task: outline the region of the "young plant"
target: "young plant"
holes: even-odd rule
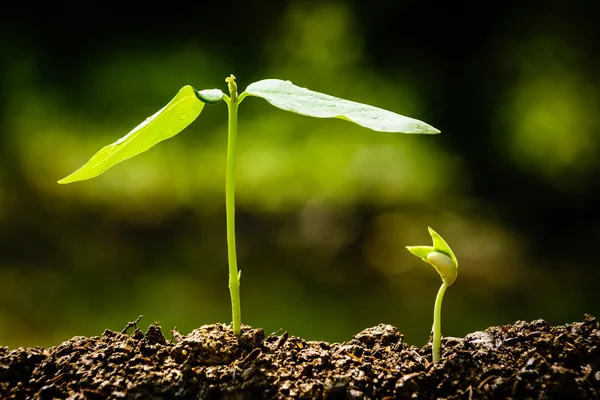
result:
[[[438,292],[434,306],[433,331],[432,356],[434,363],[439,361],[440,357],[441,327],[441,310],[443,297],[447,287],[453,284],[457,277],[458,265],[457,259],[449,246],[439,234],[429,227],[428,229],[433,241],[433,246],[405,246],[409,251],[434,267],[439,274],[442,280],[442,284]]]
[[[75,172],[58,182],[64,184],[95,177],[120,162],[146,151],[156,144],[177,134],[195,120],[203,109],[205,104],[214,104],[224,100],[228,107],[228,139],[225,188],[226,196],[226,214],[229,272],[229,286],[232,306],[233,324],[233,332],[237,335],[241,333],[240,276],[237,265],[235,235],[234,181],[238,106],[248,96],[261,97],[274,106],[284,110],[303,115],[320,118],[339,118],[376,131],[386,132],[425,134],[436,134],[440,132],[426,123],[375,107],[338,98],[297,86],[288,81],[273,79],[266,79],[251,84],[238,96],[236,78],[232,75],[225,80],[228,86],[229,96],[218,89],[213,89],[198,91],[188,85],[184,86],[168,104],[143,122],[122,138],[98,151],[88,162]]]

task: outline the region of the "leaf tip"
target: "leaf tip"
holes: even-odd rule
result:
[[[57,181],[58,184],[67,184],[73,182],[73,180],[69,178],[69,176],[66,177]]]
[[[427,126],[423,129],[422,129],[420,133],[429,134],[440,134],[441,132],[440,130],[428,124],[423,123]]]
[[[58,184],[67,184],[82,180],[81,176],[76,173],[79,171],[76,171],[71,174],[57,181]]]

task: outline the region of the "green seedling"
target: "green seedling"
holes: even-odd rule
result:
[[[58,183],[64,184],[95,177],[120,162],[146,151],[158,143],[179,133],[197,118],[206,104],[214,104],[224,101],[228,107],[228,138],[226,172],[226,214],[229,274],[229,286],[232,306],[233,332],[237,335],[241,333],[240,276],[237,265],[235,235],[234,180],[238,108],[239,104],[248,96],[261,97],[275,107],[298,114],[319,118],[338,118],[352,122],[375,131],[386,132],[423,134],[436,134],[440,132],[426,123],[375,107],[338,98],[297,86],[288,81],[273,79],[262,80],[249,85],[244,92],[238,95],[235,77],[232,75],[225,80],[228,86],[229,96],[218,89],[213,89],[198,91],[191,86],[184,86],[168,104],[143,122],[122,138],[98,151],[86,164]]]
[[[433,266],[439,274],[442,280],[442,284],[438,292],[434,306],[433,331],[432,358],[434,363],[439,361],[440,357],[441,327],[441,310],[443,297],[447,287],[453,284],[457,278],[458,266],[457,260],[452,250],[442,237],[429,227],[428,229],[433,241],[433,246],[405,246],[411,253]]]

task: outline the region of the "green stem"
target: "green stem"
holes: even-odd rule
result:
[[[227,236],[229,271],[229,288],[231,297],[233,326],[233,333],[238,336],[241,334],[241,314],[240,291],[240,276],[238,272],[237,262],[235,232],[235,159],[237,136],[237,121],[238,99],[235,85],[230,85],[230,98],[225,98],[228,108],[228,140],[226,174],[226,208]]]
[[[433,337],[432,350],[432,357],[434,363],[438,362],[440,358],[441,336],[441,310],[443,297],[446,290],[448,286],[446,283],[443,283],[440,288],[437,295],[434,307]]]

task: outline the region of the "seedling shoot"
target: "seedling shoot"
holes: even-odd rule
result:
[[[432,358],[434,363],[440,361],[441,333],[441,310],[443,297],[447,287],[453,284],[457,278],[458,264],[456,257],[444,239],[431,228],[427,228],[433,240],[433,246],[405,246],[409,251],[434,267],[439,274],[442,280],[442,284],[439,290],[436,298],[434,308],[433,329]]]
[[[352,122],[369,129],[382,132],[414,134],[436,134],[440,132],[426,123],[376,107],[339,98],[297,86],[288,81],[273,79],[266,79],[251,84],[238,97],[236,79],[232,75],[226,79],[229,95],[225,94],[220,89],[211,89],[199,91],[188,85],[184,86],[168,104],[117,141],[100,149],[86,164],[58,182],[64,184],[96,177],[118,163],[148,150],[158,143],[179,133],[197,118],[206,104],[215,104],[224,101],[228,107],[228,139],[225,188],[227,235],[229,270],[229,286],[232,306],[233,332],[238,336],[241,332],[240,275],[237,265],[235,234],[235,185],[234,176],[235,170],[238,106],[248,96],[259,97],[264,99],[275,107],[294,113],[319,118],[337,118]]]

